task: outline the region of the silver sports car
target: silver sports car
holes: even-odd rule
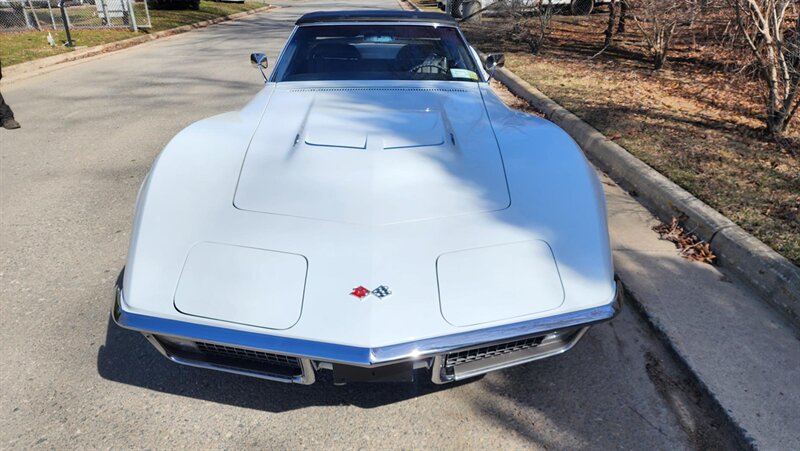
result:
[[[455,381],[565,352],[575,345],[593,323],[611,319],[620,307],[622,288],[614,279],[603,194],[597,176],[574,141],[552,122],[508,109],[490,89],[488,81],[504,58],[494,53],[482,62],[450,16],[437,13],[353,11],[311,13],[300,18],[269,76],[264,54],[250,55],[266,84],[243,109],[197,122],[179,133],[164,149],[144,181],[138,197],[127,265],[117,284],[113,318],[122,327],[139,331],[164,355],[175,362],[286,382],[312,384],[321,371],[331,371],[335,383],[366,380],[408,380],[422,375],[436,383]]]

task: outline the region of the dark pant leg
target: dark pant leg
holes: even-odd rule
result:
[[[5,102],[1,92],[0,95],[0,121],[4,121],[8,119],[13,119],[14,115],[10,107]]]

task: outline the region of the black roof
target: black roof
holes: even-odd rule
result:
[[[403,11],[385,10],[355,10],[353,11],[322,11],[305,14],[296,21],[296,25],[326,22],[430,22],[453,24],[455,26],[455,20],[450,16],[446,14],[434,12]]]

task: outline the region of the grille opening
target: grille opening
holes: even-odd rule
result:
[[[230,346],[197,341],[174,341],[168,338],[159,336],[157,339],[170,355],[187,360],[197,361],[219,366],[259,373],[272,376],[278,376],[290,378],[303,375],[301,361],[296,357]]]
[[[544,340],[545,336],[539,336],[508,342],[446,354],[445,366],[446,374],[453,375],[457,366],[481,360],[489,359],[538,346]]]
[[[545,338],[541,336],[505,343],[448,354],[446,361],[446,366],[455,366],[474,361],[493,357],[538,346]]]
[[[508,341],[449,353],[445,355],[444,364],[444,375],[453,376],[460,370],[471,371],[483,367],[491,367],[502,361],[511,361],[521,358],[532,357],[550,352],[556,349],[562,348],[572,341],[572,340],[580,330],[570,330],[557,333],[546,334],[537,336],[520,338]]]

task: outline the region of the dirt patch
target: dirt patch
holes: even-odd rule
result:
[[[525,43],[515,39],[499,18],[485,18],[480,22],[465,23],[461,26],[474,46],[484,51],[502,51],[506,53],[507,67],[654,168],[713,207],[795,263],[800,265],[800,157],[800,117],[793,120],[784,146],[769,138],[759,117],[762,113],[758,81],[734,72],[736,57],[715,42],[715,23],[679,38],[672,52],[672,60],[664,70],[654,72],[633,26],[602,54],[591,59],[602,47],[607,14],[597,13],[587,17],[558,16],[553,20],[551,32],[540,55],[531,56]]]
[[[695,449],[708,451],[742,449],[741,445],[732,439],[733,435],[726,430],[727,426],[721,421],[708,414],[714,408],[706,397],[689,378],[681,376],[676,368],[669,368],[670,362],[661,359],[649,350],[646,354],[646,363],[645,368],[648,376],[656,390],[669,406],[678,420],[680,425],[692,442]]]

